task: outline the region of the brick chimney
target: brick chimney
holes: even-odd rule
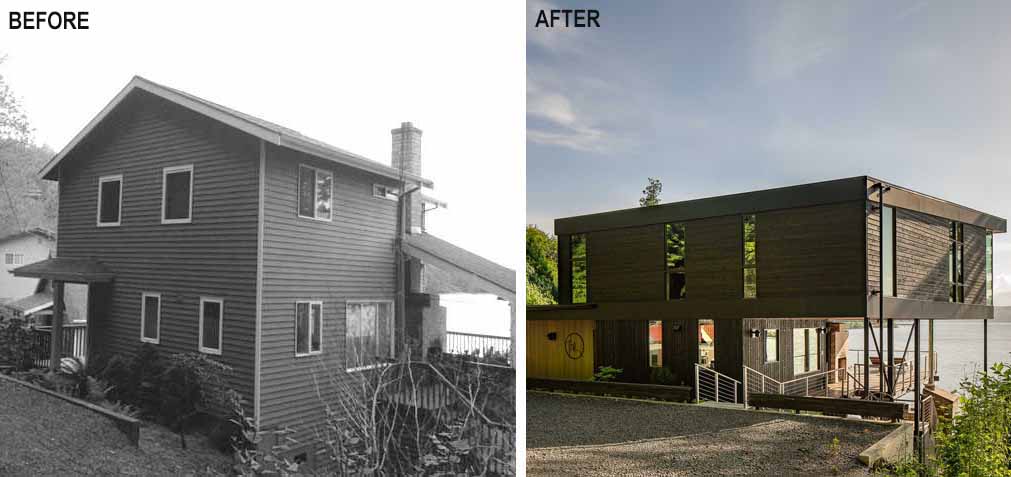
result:
[[[392,129],[392,167],[398,170],[403,166],[405,171],[409,174],[417,176],[421,176],[421,139],[422,131],[414,127],[411,122],[403,122],[400,128]]]

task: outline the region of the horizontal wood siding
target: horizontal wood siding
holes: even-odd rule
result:
[[[743,298],[742,237],[742,220],[740,216],[725,216],[691,221],[685,223],[686,251],[686,301],[696,298],[735,300]]]
[[[651,225],[649,226],[593,232],[588,235],[588,260],[590,264],[590,271],[588,275],[588,289],[590,300],[594,302],[613,302],[655,300],[664,299],[666,295],[664,273],[665,265],[663,225]]]
[[[373,183],[396,184],[359,170],[332,164],[304,154],[267,146],[264,217],[261,391],[261,426],[291,426],[297,430],[296,438],[304,442],[311,438],[313,429],[323,415],[322,401],[317,397],[316,380],[325,385],[332,374],[338,380],[346,378],[344,352],[346,302],[350,300],[394,300],[395,290],[394,244],[396,221],[396,202],[373,197]],[[333,171],[333,221],[323,221],[298,217],[297,212],[298,168],[301,163]],[[295,357],[295,302],[301,300],[319,300],[323,302],[322,356]],[[325,386],[321,393],[326,397],[329,391]]]
[[[94,326],[92,349],[104,354],[134,352],[140,344],[141,292],[154,292],[162,294],[160,344],[154,345],[164,353],[198,352],[199,297],[212,296],[224,299],[222,354],[213,358],[234,367],[235,375],[231,383],[247,400],[252,400],[255,329],[255,298],[258,178],[257,143],[252,138],[220,126],[145,93],[138,92],[90,140],[61,163],[58,256],[98,259],[116,274],[115,281],[102,292],[103,300],[96,307],[89,326]],[[192,224],[161,224],[162,168],[193,163]],[[96,214],[99,176],[123,174],[121,227],[96,227]]]
[[[793,337],[794,329],[826,327],[828,322],[821,320],[784,319],[745,319],[739,335],[743,341],[743,364],[779,381],[786,381],[799,376],[794,374],[793,365]],[[765,347],[766,329],[777,329],[779,334],[779,361],[766,363]],[[819,337],[819,372],[827,370],[825,334],[821,333]],[[761,331],[760,337],[752,337],[750,332],[753,328]],[[717,350],[717,359],[719,359],[719,350]]]

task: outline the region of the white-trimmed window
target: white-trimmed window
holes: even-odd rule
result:
[[[322,317],[322,301],[297,301],[295,309],[295,352],[296,356],[304,356],[317,354],[321,353]]]
[[[200,318],[199,323],[200,331],[198,348],[200,352],[211,354],[220,355],[222,347],[223,313],[223,300],[219,298],[207,297],[200,297]]]
[[[396,188],[388,186],[381,184],[373,184],[373,193],[374,197],[382,198],[393,201],[397,201],[399,196],[399,190]]]
[[[348,370],[360,369],[376,365],[394,359],[394,326],[393,305],[392,301],[348,301],[346,312],[346,332],[345,355],[346,366]]]
[[[4,261],[5,265],[22,265],[24,262],[24,254],[18,253],[5,253],[4,257]]]
[[[121,222],[122,190],[123,175],[111,175],[99,177],[97,213],[97,226],[102,227],[119,226]]]
[[[151,343],[158,344],[160,332],[160,311],[161,297],[159,293],[142,292],[141,315],[141,341]]]
[[[298,182],[298,215],[302,217],[328,221],[332,220],[333,175],[331,171],[316,168],[300,164]]]
[[[188,165],[167,167],[163,170],[162,224],[190,223],[192,219],[193,177],[193,164]]]

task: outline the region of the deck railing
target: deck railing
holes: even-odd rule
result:
[[[469,333],[455,332],[446,332],[443,352],[450,354],[462,355],[467,354],[480,357],[488,357],[489,355],[501,353],[504,357],[509,358],[511,349],[512,341],[509,337]]]
[[[742,383],[739,381],[705,366],[695,364],[695,402],[701,402],[705,401],[718,402],[738,403],[738,388]]]
[[[61,357],[76,357],[83,360],[87,353],[87,325],[83,323],[67,323],[62,326]],[[32,365],[41,368],[49,367],[51,348],[52,328],[48,326],[38,326],[32,329],[32,347],[31,351]]]
[[[781,382],[750,367],[744,365],[743,369],[744,389],[744,402],[747,406],[747,396],[752,393],[777,394],[808,397],[813,396],[829,397],[833,389],[839,391],[843,396],[847,396],[849,392],[849,374],[847,370],[842,368],[808,374],[786,381]]]

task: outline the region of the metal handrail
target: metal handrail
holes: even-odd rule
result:
[[[737,387],[741,385],[741,381],[737,380],[708,367],[702,366],[696,363],[695,366],[695,402],[701,402],[703,397],[707,397],[701,395],[702,385],[707,386],[706,390],[712,392],[712,401],[717,402],[721,401],[720,383],[721,379],[726,382],[723,387],[724,391],[722,395],[724,402],[728,401],[728,396],[733,403],[737,403],[738,399]],[[712,384],[702,381],[703,376],[710,380]],[[726,392],[727,386],[731,386],[732,392]]]

